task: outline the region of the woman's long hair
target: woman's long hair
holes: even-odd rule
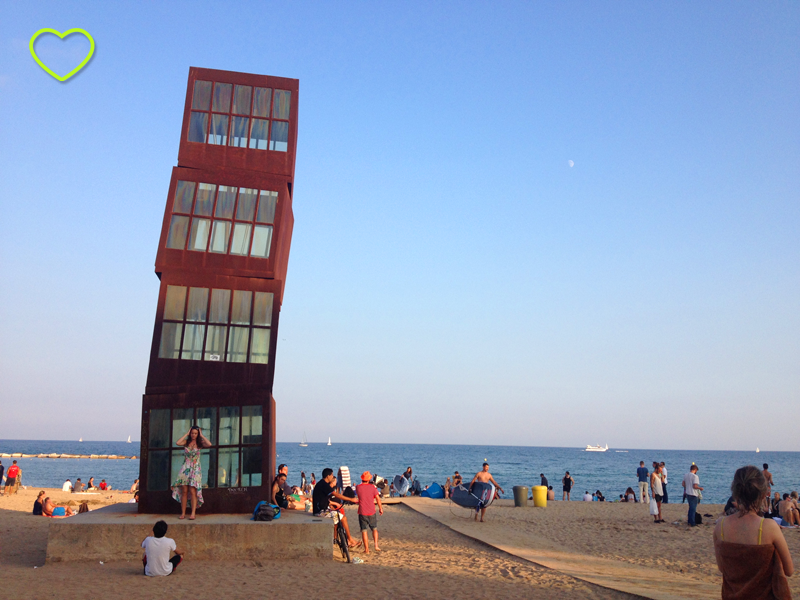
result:
[[[186,442],[183,446],[188,448],[192,440],[191,433],[195,429],[198,433],[197,437],[195,440],[195,444],[196,448],[201,449],[200,435],[201,437],[201,429],[198,425],[194,425],[190,428]]]
[[[761,508],[764,498],[769,492],[766,479],[761,470],[752,465],[739,468],[735,473],[731,487],[732,495],[738,506],[740,516],[748,512],[753,511],[757,512]]]

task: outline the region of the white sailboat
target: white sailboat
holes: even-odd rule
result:
[[[760,450],[757,446],[756,451],[756,453],[760,453]]]
[[[597,445],[598,446],[587,445],[585,451],[588,452],[605,452],[609,449],[607,443],[604,447]]]
[[[83,442],[83,440],[81,436],[79,439],[79,442]]]
[[[129,434],[127,441],[127,443],[132,443],[131,441],[131,437]]]
[[[328,441],[327,446],[331,446],[332,445],[331,442],[331,438],[329,437]]]
[[[301,447],[306,447],[308,446],[306,434],[304,431],[301,443],[298,445]]]

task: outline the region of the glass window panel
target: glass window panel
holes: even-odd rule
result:
[[[272,230],[272,226],[256,226],[254,232],[252,248],[250,255],[255,257],[268,258],[271,244]]]
[[[220,423],[219,432],[219,445],[239,445],[239,407],[220,407],[219,412],[219,419]]]
[[[221,145],[227,145],[228,129],[228,125],[229,117],[225,115],[220,115],[214,114],[212,117],[211,130],[208,139],[208,144]]]
[[[170,359],[178,359],[180,354],[180,344],[183,324],[178,323],[163,322],[162,327],[159,351],[159,358]]]
[[[217,253],[226,253],[227,251],[229,237],[230,235],[231,223],[227,221],[214,221],[212,232],[212,239],[209,251]]]
[[[230,186],[223,186],[219,186],[219,191],[215,213],[215,217],[219,218],[228,219],[232,218],[233,214],[236,196],[237,188]]]
[[[188,250],[205,252],[207,248],[211,223],[210,219],[198,219],[196,218],[192,220],[192,225]]]
[[[200,460],[203,479],[202,488],[214,488],[216,485],[216,466],[217,450],[213,448],[201,450]]]
[[[172,444],[175,448],[179,439],[186,435],[193,423],[194,409],[192,408],[178,408],[173,409],[172,436]]]
[[[262,406],[256,405],[254,406],[246,406],[242,407],[242,444],[260,444],[262,441]]]
[[[250,356],[249,363],[264,364],[268,364],[268,358],[270,334],[271,329],[253,328],[252,333]]]
[[[249,328],[245,327],[231,327],[227,353],[226,358],[227,362],[236,362],[243,363],[247,361],[247,350],[249,334]]]
[[[249,125],[249,118],[245,117],[233,117],[232,122],[230,145],[236,147],[247,148],[247,140]]]
[[[232,89],[232,85],[225,83],[215,83],[214,90],[212,110],[216,112],[230,112]]]
[[[186,321],[205,322],[207,312],[209,289],[207,288],[199,288],[191,287],[189,293],[189,300],[187,310]]]
[[[217,483],[218,487],[240,487],[239,476],[239,448],[220,448],[218,451],[218,470],[217,468],[218,478]]]
[[[183,320],[187,288],[184,286],[176,286],[168,285],[167,289],[164,312],[163,318],[169,320]]]
[[[181,450],[171,450],[170,479],[170,485],[176,480],[181,467],[184,461],[184,452],[181,448]]]
[[[150,451],[148,454],[147,477],[147,491],[167,491],[170,486],[170,450],[162,450],[160,451]]]
[[[231,323],[249,325],[250,323],[250,316],[252,292],[246,291],[234,290],[233,295],[232,316]]]
[[[233,113],[241,115],[249,115],[250,113],[252,90],[251,86],[236,85],[235,88],[233,108]]]
[[[250,224],[236,223],[234,227],[233,239],[231,247],[230,253],[234,255],[247,255],[249,251],[251,226]]]
[[[208,111],[210,106],[211,96],[212,82],[196,80],[194,86],[192,105],[193,109]]]
[[[178,249],[183,250],[185,246],[189,227],[189,217],[176,215],[173,215],[171,219],[166,246],[168,248]]]
[[[175,195],[173,205],[173,213],[181,213],[190,214],[192,206],[196,182],[178,181],[176,187]]]
[[[215,184],[200,183],[197,195],[197,200],[195,205],[194,214],[204,216],[211,216],[216,188]]]
[[[256,149],[267,150],[268,145],[269,120],[255,119],[252,120],[249,144],[249,148]]]
[[[278,193],[274,191],[266,191],[262,190],[260,193],[258,208],[256,219],[257,222],[270,224],[274,223],[275,210],[278,197]]]
[[[254,216],[258,193],[259,190],[247,188],[239,188],[239,195],[236,213],[236,219],[242,221],[252,221]]]
[[[224,355],[227,330],[227,326],[209,325],[208,330],[208,334],[206,338],[205,355],[204,360],[216,362],[221,361]]]
[[[262,88],[256,87],[255,91],[252,114],[255,116],[269,118],[272,91],[271,88]]]
[[[168,448],[170,444],[169,434],[170,434],[170,409],[153,409],[149,411],[149,427],[148,444],[150,448]]]
[[[192,112],[190,117],[190,121],[187,139],[190,142],[206,143],[206,135],[208,128],[208,113]]]
[[[256,292],[255,295],[253,313],[253,325],[266,326],[270,326],[273,306],[273,294],[265,292]]]
[[[205,332],[205,325],[195,324],[185,324],[185,330],[181,358],[185,360],[202,360],[203,340]]]
[[[262,485],[262,451],[260,446],[255,447],[248,447],[242,448],[242,481],[241,485],[244,487],[256,487]]]
[[[278,121],[273,121],[272,126],[272,136],[271,134],[269,149],[277,151],[286,152],[288,148],[288,122]]]
[[[212,289],[211,309],[209,317],[209,322],[214,323],[228,323],[228,317],[231,294],[231,290]]]
[[[217,415],[217,409],[214,407],[198,407],[196,410],[196,415],[195,424],[199,426],[204,436],[214,445],[217,443],[216,423]]]
[[[280,119],[290,119],[290,114],[291,92],[283,90],[276,90],[274,95],[273,118]]]

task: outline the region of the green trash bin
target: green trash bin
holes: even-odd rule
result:
[[[513,486],[514,503],[515,507],[528,507],[528,496],[529,488],[525,486]]]

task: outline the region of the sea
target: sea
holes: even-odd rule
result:
[[[636,470],[641,459],[649,469],[654,460],[665,461],[668,471],[668,493],[672,502],[680,502],[682,498],[681,480],[693,462],[698,465],[701,485],[705,488],[703,503],[725,503],[730,494],[730,484],[735,470],[743,465],[768,463],[775,482],[774,490],[782,493],[800,489],[800,452],[708,451],[611,448],[605,452],[587,452],[581,448],[417,444],[397,444],[309,443],[307,447],[300,447],[298,443],[277,443],[277,462],[289,465],[289,484],[299,484],[302,471],[310,479],[312,472],[319,478],[324,467],[331,467],[335,471],[342,465],[348,466],[354,480],[367,470],[390,480],[410,466],[423,487],[434,482],[441,484],[457,470],[468,481],[487,461],[495,479],[506,491],[505,497],[511,497],[511,487],[539,485],[539,474],[543,472],[555,490],[557,499],[561,498],[561,479],[568,469],[575,481],[572,500],[580,499],[584,491],[602,490],[607,500],[617,499],[629,486],[638,492]],[[139,472],[139,460],[16,458],[23,472],[23,485],[35,487],[60,487],[67,477],[73,481],[79,477],[85,482],[92,476],[98,484],[103,478],[116,489],[129,489]],[[43,453],[140,455],[140,443],[12,440],[0,440],[0,453],[38,454]],[[1,458],[6,469],[12,458]]]

